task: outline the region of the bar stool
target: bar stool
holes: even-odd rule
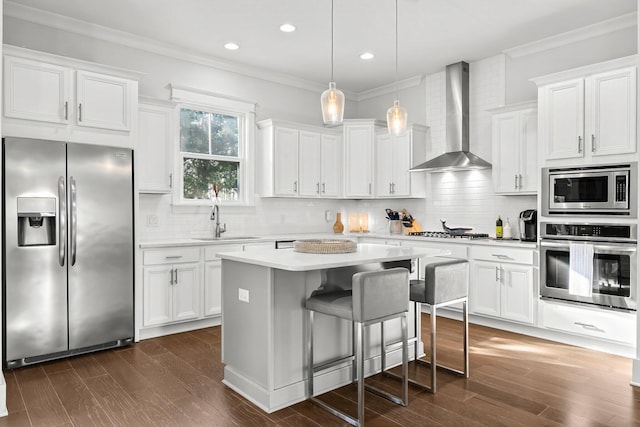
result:
[[[410,280],[410,300],[414,302],[415,316],[415,326],[416,336],[408,341],[414,344],[414,360],[418,363],[431,367],[431,386],[409,379],[410,383],[436,394],[436,367],[466,378],[469,377],[468,321],[468,280],[469,274],[467,261],[455,259],[435,259],[427,261],[425,268],[425,280]],[[438,308],[458,303],[463,303],[463,371],[437,364],[436,359],[436,321]],[[418,353],[418,339],[420,327],[421,304],[429,304],[431,312],[430,345],[431,349],[430,362],[420,359]],[[381,339],[384,343],[384,328],[381,328]],[[385,371],[385,361],[383,357],[381,370]],[[392,373],[386,374],[398,378],[400,377]],[[389,346],[397,346],[399,342]]]
[[[312,294],[306,301],[305,306],[309,315],[307,339],[308,364],[307,371],[308,383],[307,396],[310,401],[354,426],[364,426],[364,393],[365,389],[388,399],[395,403],[406,406],[408,399],[408,361],[407,316],[409,308],[409,271],[405,268],[394,268],[386,270],[361,272],[352,275],[352,291],[343,291]],[[364,377],[364,327],[399,317],[401,319],[402,339],[402,394],[401,398],[365,384]],[[354,333],[353,355],[316,366],[313,359],[313,331],[314,313],[322,313],[351,321]],[[318,372],[349,360],[352,362],[353,376],[358,386],[358,396],[357,419],[314,397],[314,373]],[[381,348],[383,355],[385,351],[383,342]]]

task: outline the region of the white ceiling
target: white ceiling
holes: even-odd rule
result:
[[[330,0],[13,0],[12,3],[35,8],[139,36],[215,60],[263,69],[316,83],[326,84],[330,78]],[[440,71],[448,64],[462,60],[473,61],[497,54],[506,49],[637,11],[637,0],[398,0],[399,80]],[[349,92],[358,93],[395,82],[394,0],[335,0],[334,76],[338,87]],[[296,24],[297,32],[283,34],[278,28],[284,22]],[[240,50],[228,51],[222,47],[228,40],[240,44]],[[358,57],[365,50],[376,54],[374,60],[364,61]]]

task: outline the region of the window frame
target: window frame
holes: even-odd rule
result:
[[[209,199],[184,199],[184,158],[198,158],[238,163],[238,187],[240,195],[239,200],[235,201],[222,200],[222,204],[226,206],[254,206],[255,164],[254,158],[255,146],[255,104],[240,100],[206,92],[189,89],[178,88],[174,86],[172,90],[172,99],[177,101],[174,115],[176,124],[174,135],[174,186],[172,194],[172,204],[179,206],[211,206],[213,201]],[[238,121],[238,156],[234,157],[219,155],[185,152],[181,151],[180,130],[180,114],[182,109],[188,109],[237,117]]]

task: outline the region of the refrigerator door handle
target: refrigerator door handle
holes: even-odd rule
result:
[[[58,221],[59,229],[58,233],[59,243],[59,264],[61,267],[65,265],[67,237],[66,232],[67,227],[66,222],[67,215],[66,202],[66,191],[65,178],[61,175],[58,180],[58,196],[59,204]]]
[[[76,262],[76,250],[77,228],[77,217],[76,194],[76,182],[72,175],[69,179],[70,191],[70,253],[71,258],[70,261],[70,265],[74,266]]]

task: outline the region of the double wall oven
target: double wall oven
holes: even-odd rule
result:
[[[542,170],[542,206],[543,220],[540,224],[540,292],[541,298],[551,298],[598,305],[616,309],[637,310],[637,222],[628,221],[637,217],[637,162],[625,164],[564,168],[546,168]],[[589,244],[588,255],[593,248],[592,269],[588,269],[585,277],[592,278],[590,290],[586,284],[580,293],[569,287],[570,276],[576,278],[576,266],[579,262],[585,246],[576,247],[576,243]],[[572,263],[572,253],[575,258]]]

